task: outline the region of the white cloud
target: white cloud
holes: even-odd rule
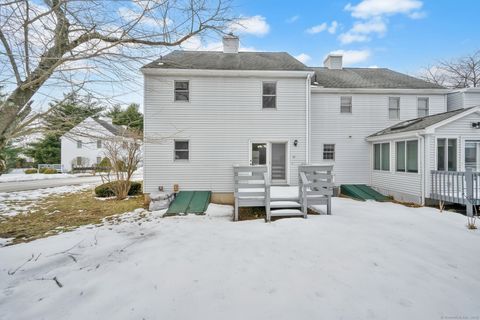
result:
[[[408,15],[411,19],[422,19],[426,17],[427,16],[426,12],[422,11],[416,11],[418,12],[414,12]]]
[[[343,66],[347,66],[360,63],[366,61],[371,55],[371,54],[370,50],[366,49],[364,50],[338,50],[330,52],[330,54],[342,54],[343,56]]]
[[[377,69],[380,67],[377,65],[372,65],[367,68]]]
[[[269,33],[270,27],[266,20],[266,18],[257,14],[256,16],[246,17],[242,17],[228,28],[231,32],[239,34],[250,34],[258,36],[263,36]]]
[[[338,22],[337,21],[333,21],[328,29],[328,32],[331,34],[335,34],[337,30],[338,26]]]
[[[356,6],[350,3],[345,6],[345,10],[351,12],[352,17],[356,18],[361,20],[355,22],[352,28],[338,37],[342,44],[347,44],[355,42],[366,42],[371,40],[373,35],[380,37],[384,36],[387,31],[388,16],[399,14],[403,14],[412,19],[420,19],[426,16],[426,13],[422,11],[423,2],[419,0],[362,0]]]
[[[195,36],[183,42],[180,47],[182,50],[199,51],[223,51],[223,45],[222,41],[206,42],[202,41],[201,37]],[[260,51],[255,48],[243,46],[240,43],[239,51]]]
[[[364,0],[357,4],[358,5],[353,5],[350,3],[346,5],[345,10],[350,11],[353,17],[357,18],[366,19],[373,17],[375,17],[387,15],[404,14],[408,15],[419,11],[423,5],[422,1],[418,0]]]
[[[304,31],[310,34],[315,34],[320,33],[324,31],[328,31],[331,35],[332,34],[336,33],[336,31],[339,25],[337,21],[332,21],[330,25],[330,26],[325,22],[321,24],[313,26]]]
[[[328,27],[327,23],[324,22],[324,23],[312,27],[307,29],[306,32],[310,34],[316,34],[325,31]]]
[[[287,23],[293,23],[297,21],[300,17],[299,15],[293,15],[295,16],[290,17],[287,19],[286,20]]]
[[[297,58],[296,59],[305,64],[307,64],[311,59],[311,57],[309,55],[305,53],[302,53],[293,57]]]
[[[370,34],[376,34],[379,36],[383,36],[387,30],[387,26],[385,22],[380,18],[376,18],[363,22],[356,22],[352,28],[339,36],[339,39],[342,44],[347,44],[355,42],[365,42],[371,40]]]
[[[170,25],[174,22],[170,19],[162,16],[161,18],[150,16],[142,12],[137,12],[129,8],[125,7],[121,7],[117,10],[119,15],[125,22],[130,22],[138,19],[138,23],[146,26],[153,27],[161,27]]]

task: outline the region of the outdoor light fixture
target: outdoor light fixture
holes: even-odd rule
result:
[[[480,122],[475,122],[471,124],[472,128],[479,129],[480,129]]]
[[[295,147],[298,145],[298,141],[296,138],[293,143]]]

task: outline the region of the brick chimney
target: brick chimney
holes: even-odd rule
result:
[[[239,37],[234,35],[235,34],[230,33],[230,34],[224,36],[223,39],[223,52],[226,53],[238,53],[239,47]]]
[[[329,69],[341,69],[343,68],[342,64],[343,56],[342,54],[330,54],[325,58],[324,63],[324,67],[325,67]]]

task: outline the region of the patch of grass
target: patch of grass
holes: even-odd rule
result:
[[[25,212],[12,217],[5,217],[0,223],[0,238],[14,238],[12,244],[26,242],[71,230],[83,225],[94,224],[101,223],[104,218],[113,215],[131,211],[137,208],[143,208],[143,196],[139,196],[119,201],[114,199],[102,200],[95,199],[91,191],[85,191],[64,195],[55,195],[39,200]],[[18,201],[16,204],[21,205]]]

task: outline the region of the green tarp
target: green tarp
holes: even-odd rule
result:
[[[173,215],[183,213],[187,213],[204,214],[210,202],[211,195],[211,191],[180,191],[172,203],[167,211],[166,215]]]
[[[364,201],[366,200],[385,201],[389,201],[390,199],[366,185],[341,185],[341,192],[342,194],[355,199]]]

